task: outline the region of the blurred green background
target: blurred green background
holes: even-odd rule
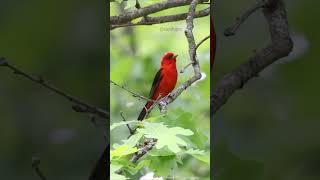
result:
[[[319,14],[320,2],[315,0],[284,0],[287,6],[290,29],[295,45],[294,49],[290,56],[281,60],[264,70],[259,77],[252,80],[242,89],[237,91],[214,117],[215,144],[214,153],[215,179],[222,180],[261,180],[313,180],[320,179],[319,165],[320,161],[320,113],[319,109],[320,95],[319,71],[320,63],[318,53],[320,41],[319,26],[315,19]],[[241,27],[236,36],[228,38],[223,36],[224,29],[233,23],[234,19],[240,15],[256,1],[253,0],[246,0],[242,1],[215,1],[214,16],[218,39],[218,45],[215,69],[214,85],[218,82],[224,75],[246,60],[253,54],[253,50],[262,48],[269,42],[268,28],[261,12],[257,13],[249,18]]]
[[[160,67],[160,64],[163,54],[170,51],[179,55],[177,59],[177,69],[179,71],[190,62],[188,52],[188,44],[184,32],[186,25],[185,21],[180,21],[149,26],[138,26],[130,28],[120,28],[111,31],[110,38],[110,79],[115,82],[141,95],[148,96],[154,77]],[[186,90],[175,102],[170,104],[168,110],[169,114],[181,109],[186,112],[191,112],[194,116],[198,126],[197,128],[209,136],[210,132],[210,116],[209,112],[210,82],[210,69],[209,65],[210,55],[210,44],[208,40],[200,46],[197,53],[203,75],[203,79]],[[122,89],[111,84],[110,87],[110,100],[111,123],[123,121],[119,113],[123,110],[126,120],[135,120],[144,106],[146,102],[138,99]],[[208,166],[196,160],[191,160],[182,168],[177,170],[176,175],[187,177],[197,175],[203,175],[209,176],[209,170]],[[205,17],[194,20],[194,36],[197,43],[210,34],[209,23],[210,17]],[[119,143],[121,139],[127,139],[128,135],[128,130],[125,126],[111,132],[111,144],[116,142]],[[171,9],[151,15],[156,16],[167,15],[186,12],[188,11],[188,6]],[[193,70],[190,66],[183,74],[178,73],[178,81],[176,87],[180,86],[181,84],[193,75]],[[115,3],[111,3],[111,15],[116,15],[120,13],[121,9],[119,5]],[[150,116],[155,116],[159,114],[158,108],[155,108]],[[208,5],[198,5],[199,10],[208,7]],[[142,6],[148,5],[148,1],[140,1]],[[209,139],[205,150],[209,151]],[[126,9],[131,7],[135,4],[127,4]]]
[[[91,104],[107,109],[108,99],[107,95],[106,56],[106,4],[101,1],[82,1],[68,0],[46,1],[34,0],[26,1],[0,0],[0,56],[6,57],[9,62],[29,72],[40,75],[63,90]],[[38,179],[31,167],[31,158],[35,155],[41,159],[40,167],[48,179],[65,179],[72,180],[87,179],[91,171],[103,150],[105,143],[103,136],[103,130],[94,126],[88,115],[76,113],[71,109],[71,104],[66,100],[30,81],[15,75],[4,67],[0,67],[0,169],[1,179],[23,179],[27,180]]]

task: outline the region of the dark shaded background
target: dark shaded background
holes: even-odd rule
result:
[[[106,56],[107,52],[106,33],[106,5],[104,1],[83,1],[67,0],[45,1],[36,0],[24,1],[0,0],[0,55],[5,57],[12,63],[28,72],[41,75],[54,84],[69,93],[81,98],[85,101],[105,109],[108,101],[107,97]],[[1,179],[38,179],[31,168],[31,159],[35,154],[41,158],[41,168],[46,175],[48,179],[65,179],[72,180],[87,179],[91,170],[102,152],[104,147],[103,130],[94,126],[88,115],[76,113],[71,109],[71,104],[63,98],[19,76],[14,75],[7,69],[1,66],[0,71],[0,169]]]
[[[214,157],[215,175],[217,180],[237,180],[241,179],[248,180],[313,180],[320,179],[319,165],[320,161],[320,115],[319,108],[320,96],[319,69],[320,65],[318,51],[320,42],[319,23],[315,22],[319,15],[320,2],[315,0],[286,0],[290,28],[295,45],[294,49],[290,56],[279,61],[263,71],[258,78],[251,80],[243,89],[236,92],[215,116],[214,127],[216,138]],[[233,23],[234,19],[256,2],[254,0],[234,1],[222,1],[216,0],[214,9],[215,23],[217,29],[218,45],[215,69],[215,83],[219,81],[223,75],[229,72],[238,65],[244,62],[252,55],[254,50],[265,47],[269,40],[268,29],[261,11],[250,17],[242,26],[236,36],[228,38],[223,36],[224,29]]]

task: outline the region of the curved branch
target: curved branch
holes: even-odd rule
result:
[[[260,1],[258,2],[248,10],[240,17],[236,18],[236,20],[233,25],[226,29],[224,33],[225,36],[230,36],[235,35],[235,33],[243,22],[251,15],[259,9],[264,7],[265,3],[264,1]]]
[[[211,115],[218,111],[227,101],[230,97],[237,89],[241,89],[248,81],[254,77],[258,76],[260,72],[273,63],[278,60],[289,55],[292,50],[293,46],[293,42],[290,36],[287,17],[285,8],[284,4],[282,0],[264,0],[264,5],[263,12],[268,24],[271,37],[271,43],[265,48],[258,52],[245,63],[241,65],[237,68],[228,74],[224,76],[224,77],[213,91],[211,97]]]

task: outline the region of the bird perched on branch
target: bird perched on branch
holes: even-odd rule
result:
[[[138,120],[142,120],[147,116],[148,112],[155,102],[157,100],[160,98],[163,98],[170,94],[175,87],[177,80],[178,75],[176,65],[176,59],[178,55],[173,54],[175,53],[169,52],[168,52],[163,55],[160,69],[155,76],[152,85],[149,96],[150,100],[145,105],[138,117]]]

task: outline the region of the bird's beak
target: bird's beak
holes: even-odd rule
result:
[[[178,55],[174,55],[173,58],[174,59],[176,59]]]

